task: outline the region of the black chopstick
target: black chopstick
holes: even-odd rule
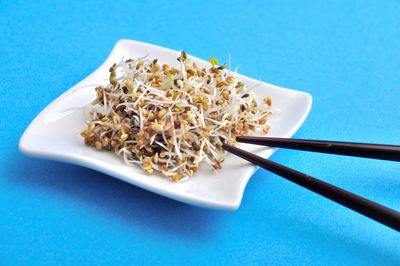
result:
[[[227,151],[236,155],[246,160],[270,171],[318,194],[334,201],[357,212],[377,221],[397,231],[400,231],[400,212],[391,209],[352,193],[297,171],[274,162],[268,160],[248,152],[232,146],[228,144],[223,144],[223,148]]]
[[[290,149],[316,152],[351,156],[368,158],[395,161],[400,161],[400,146],[394,145],[373,144],[349,142],[328,141],[295,139],[266,137],[243,136],[239,136],[235,139],[239,142],[254,144],[272,147],[286,148]]]

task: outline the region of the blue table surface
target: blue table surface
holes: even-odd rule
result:
[[[400,142],[400,1],[177,1],[172,3],[148,1],[18,1],[1,0],[0,5],[0,40],[1,102],[0,205],[0,265],[69,264],[131,264],[236,265],[272,264],[335,265],[339,264],[392,265],[400,264],[400,235],[394,231],[263,170],[257,171],[248,184],[240,210],[232,212],[204,209],[183,204],[151,193],[97,172],[76,166],[26,157],[18,151],[18,140],[29,123],[48,103],[89,74],[106,58],[114,44],[122,38],[144,41],[178,50],[183,49],[196,56],[206,59],[213,56],[223,61],[231,55],[233,64],[240,65],[240,73],[277,85],[307,91],[313,95],[313,105],[310,115],[295,137],[395,144]],[[400,167],[399,163],[283,150],[278,150],[271,159],[396,209],[400,209]]]

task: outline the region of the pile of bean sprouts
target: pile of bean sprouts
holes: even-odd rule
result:
[[[179,67],[175,68],[166,64],[160,65],[157,59],[151,60],[144,58],[122,60],[110,68],[109,85],[95,87],[96,95],[87,125],[81,134],[86,144],[100,150],[112,150],[128,164],[139,164],[147,174],[157,170],[176,182],[184,180],[198,171],[200,162],[204,162],[219,170],[226,154],[221,145],[225,142],[235,145],[235,136],[249,134],[259,129],[267,133],[269,129],[268,120],[271,114],[271,100],[268,96],[260,104],[255,96],[240,79],[236,73],[225,69],[226,65],[218,66],[217,60],[211,57],[209,69],[199,67],[187,57],[185,51],[178,56]]]

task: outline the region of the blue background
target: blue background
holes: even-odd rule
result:
[[[0,0],[0,12],[1,130],[0,177],[0,264],[109,264],[113,262],[124,264],[218,264],[239,265],[262,264],[349,264],[392,265],[400,262],[400,237],[398,233],[263,170],[258,170],[249,183],[240,209],[234,212],[216,211],[185,205],[148,192],[94,171],[75,166],[25,157],[17,149],[18,140],[30,121],[52,100],[93,71],[106,57],[115,43],[122,38],[138,40],[188,52],[204,59],[214,56],[222,61],[231,54],[234,64],[239,65],[241,74],[282,86],[307,91],[313,95],[314,103],[310,116],[295,137],[399,144],[400,80],[400,1],[255,1],[247,2],[197,1],[177,2],[59,1],[53,2]],[[283,150],[279,150],[272,159],[396,209],[400,209],[400,165],[396,163]]]

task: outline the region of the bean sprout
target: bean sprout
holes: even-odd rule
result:
[[[267,134],[269,129],[268,120],[271,114],[272,100],[268,97],[260,104],[256,97],[246,86],[235,72],[225,70],[225,65],[219,66],[215,58],[210,59],[211,67],[208,69],[199,67],[187,57],[185,51],[178,56],[179,69],[166,64],[160,65],[157,59],[151,60],[144,58],[122,60],[110,68],[109,85],[95,87],[96,98],[92,103],[93,107],[86,127],[81,133],[85,143],[100,150],[112,150],[128,164],[139,164],[145,172],[152,173],[155,169],[176,182],[184,180],[198,171],[200,162],[209,163],[214,170],[219,170],[226,154],[221,145],[225,142],[235,145],[235,136],[249,134],[261,128]]]

